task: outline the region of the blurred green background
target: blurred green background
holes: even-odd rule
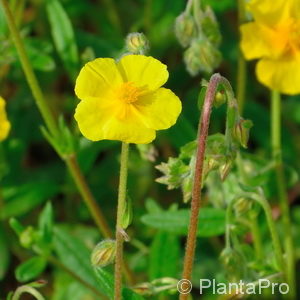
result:
[[[55,6],[55,1],[32,0],[15,2],[15,15],[27,50],[44,93],[57,117],[62,114],[80,139],[78,154],[80,165],[96,198],[112,228],[115,222],[117,189],[118,183],[120,143],[108,141],[93,143],[81,137],[73,118],[74,110],[78,102],[74,93],[74,80],[82,65],[95,57],[118,57],[124,50],[124,39],[129,32],[143,32],[151,42],[149,54],[159,59],[168,66],[170,78],[166,85],[179,96],[183,104],[183,111],[176,125],[169,130],[160,132],[153,144],[155,148],[155,162],[144,159],[136,146],[131,146],[128,190],[133,202],[134,215],[133,222],[128,231],[133,241],[125,245],[126,257],[139,283],[160,277],[180,277],[184,247],[184,237],[166,233],[147,226],[140,220],[143,215],[160,207],[166,209],[175,203],[181,207],[187,207],[182,201],[182,193],[178,190],[167,191],[166,187],[153,181],[160,175],[154,166],[178,154],[180,147],[195,139],[199,113],[197,99],[202,78],[209,79],[209,75],[203,74],[192,77],[187,73],[183,60],[183,49],[176,40],[174,33],[174,19],[185,9],[185,1],[181,0],[117,0],[60,0],[64,13]],[[83,242],[90,250],[101,238],[63,163],[41,134],[40,127],[43,123],[25,79],[6,25],[4,15],[0,8],[0,93],[7,101],[7,111],[12,127],[9,137],[0,147],[5,163],[2,168],[1,190],[0,267],[0,299],[5,299],[8,292],[15,289],[25,279],[20,275],[17,281],[15,270],[19,264],[32,257],[33,251],[21,248],[17,237],[7,223],[10,217],[15,217],[25,225],[36,225],[40,213],[46,202],[51,201],[54,209],[55,221]],[[254,73],[255,61],[247,65],[246,104],[243,117],[253,120],[248,153],[258,155],[262,160],[270,158],[269,91],[257,82]],[[299,197],[300,185],[297,178],[300,162],[300,96],[283,97],[283,159],[293,169],[290,181],[290,196],[293,203],[293,215],[299,229],[300,220]],[[238,27],[236,1],[232,0],[213,1],[205,0],[213,8],[219,21],[222,38],[221,50],[223,59],[218,71],[231,81],[232,87],[236,87],[238,46]],[[52,265],[47,265],[36,278],[43,278],[50,282],[42,290],[49,299],[95,299],[90,292]],[[196,260],[195,278],[207,278],[223,271],[218,257],[222,248],[222,236],[209,239],[199,239],[201,252]],[[224,131],[225,107],[213,111],[211,126],[211,133]],[[62,33],[63,38],[74,38],[76,43],[63,55],[54,40]],[[275,185],[271,174],[266,185],[270,201],[274,198]],[[74,34],[65,20],[65,13],[71,22]],[[164,295],[156,299],[172,299],[177,297]],[[297,251],[299,255],[300,246],[298,238]],[[167,264],[166,256],[171,262]]]

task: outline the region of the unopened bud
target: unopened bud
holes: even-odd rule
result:
[[[219,50],[205,37],[200,37],[202,38],[194,39],[190,47],[185,51],[184,55],[184,59],[187,69],[190,74],[194,76],[198,74],[199,72],[212,73],[215,68],[217,68],[220,63],[221,59],[221,54]]]
[[[104,267],[114,262],[116,251],[116,244],[115,240],[110,239],[106,239],[97,244],[93,251],[91,255],[91,262],[93,266],[98,267]]]
[[[196,37],[197,34],[196,25],[193,17],[185,12],[181,13],[176,19],[175,24],[175,34],[180,44],[184,47],[186,47],[190,45],[192,40]]]
[[[248,144],[250,130],[253,125],[252,121],[248,120],[240,119],[235,125],[235,126],[233,130],[233,135],[237,141],[241,144],[242,147],[247,148],[247,144]]]
[[[35,242],[35,238],[36,234],[34,228],[31,226],[29,226],[21,233],[19,239],[20,237],[20,244],[25,248],[31,248],[31,247],[34,243]]]
[[[221,165],[219,169],[221,180],[224,181],[228,175],[231,169],[232,165],[232,161],[231,159],[227,159],[227,161],[222,165]]]
[[[133,54],[145,54],[149,49],[149,43],[146,37],[143,33],[131,33],[127,35],[126,40],[126,47],[129,52]]]
[[[211,7],[207,6],[202,16],[201,21],[201,26],[204,34],[213,45],[218,46],[220,45],[221,40],[221,36],[218,23],[213,10],[212,11]]]
[[[153,295],[153,287],[151,283],[145,282],[146,283],[142,283],[137,285],[132,288],[133,291],[140,295],[145,296],[149,296]]]
[[[240,278],[240,277],[243,273],[244,262],[243,259],[242,255],[237,251],[231,248],[227,247],[221,252],[220,259],[224,266],[226,270],[228,275],[230,276],[232,281],[235,281],[236,278]]]
[[[249,199],[245,198],[241,198],[237,200],[234,205],[235,212],[237,216],[241,216],[243,214],[247,212],[251,209],[252,203],[253,202]]]
[[[226,102],[226,96],[224,92],[225,91],[218,91],[215,96],[214,101],[214,105],[217,109],[219,107]]]

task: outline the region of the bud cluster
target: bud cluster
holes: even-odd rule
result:
[[[184,59],[188,72],[193,76],[198,74],[199,72],[212,73],[215,68],[217,68],[221,61],[221,54],[218,48],[221,41],[221,36],[216,18],[211,8],[207,6],[204,10],[194,2],[195,9],[193,14],[188,8],[176,18],[175,25],[175,34],[179,42],[186,50],[184,53]]]

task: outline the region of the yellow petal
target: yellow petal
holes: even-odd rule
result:
[[[253,59],[260,58],[260,57],[269,55],[270,53],[269,47],[265,38],[265,35],[262,29],[258,24],[254,22],[250,22],[250,23],[245,24],[240,27],[241,33],[241,43],[240,45],[244,55],[246,59],[250,60]],[[264,29],[267,30],[267,28]]]
[[[81,70],[77,78],[75,88],[75,92],[78,98],[82,100],[87,97],[99,97],[103,96],[113,88],[122,84],[123,80],[114,60],[110,58],[98,58],[86,64]]]
[[[174,125],[181,111],[181,102],[179,99],[170,89],[161,88],[156,91],[152,93],[146,95],[140,98],[135,104],[136,112],[141,120],[145,125],[146,127],[151,128],[157,130],[166,129]]]
[[[7,119],[7,117],[5,109],[5,101],[1,96],[0,99],[0,142],[4,140],[8,135],[11,127],[10,123]]]
[[[147,144],[151,142],[155,139],[156,135],[155,130],[147,128],[138,120],[135,121],[131,120],[112,118],[106,125],[103,129],[104,132],[103,139],[113,140],[117,140],[122,141],[128,143],[143,144]]]
[[[276,24],[282,21],[282,20],[290,18],[294,14],[295,10],[298,5],[297,2],[299,0],[277,0],[273,1],[269,0],[251,0],[248,6],[249,11],[253,14],[255,20],[265,24]]]
[[[271,89],[276,90],[282,93],[292,95],[300,93],[300,61],[292,59],[288,60],[284,59],[278,60],[263,59],[258,62],[256,67],[256,71],[259,81]]]
[[[123,75],[125,81],[132,82],[139,87],[143,87],[149,90],[155,90],[162,86],[167,80],[169,75],[166,66],[158,60],[153,58],[153,57],[141,55],[126,55],[119,61],[118,66],[120,71]]]
[[[149,143],[155,138],[155,130],[146,128],[138,119],[133,117],[130,112],[128,117],[122,119],[118,118],[119,110],[123,108],[118,105],[107,106],[107,101],[99,98],[89,98],[88,101],[81,101],[76,108],[75,117],[81,132],[87,139],[94,141],[105,140],[103,139],[112,140],[118,140],[129,143],[134,143],[138,144]]]

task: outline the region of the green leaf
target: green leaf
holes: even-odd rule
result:
[[[167,277],[176,277],[179,270],[178,270],[180,258],[180,252],[179,239],[177,235],[172,234],[162,231],[156,234],[151,246],[150,252],[149,267],[149,276],[151,281],[158,278]]]
[[[143,300],[144,298],[140,295],[127,288],[123,288],[122,293],[124,300]]]
[[[59,186],[53,182],[35,181],[33,182],[29,182],[25,184],[6,188],[3,189],[3,196],[5,200],[5,205],[1,212],[0,218],[3,219],[23,215],[32,210],[38,205],[52,197],[57,194],[59,190]]]
[[[26,282],[37,278],[44,270],[47,264],[46,260],[42,257],[33,257],[19,265],[15,271],[15,275],[18,281],[22,282]]]
[[[114,294],[114,280],[113,276],[109,273],[103,270],[103,268],[94,268],[94,269],[99,287],[103,293],[112,299]]]
[[[51,242],[52,238],[53,218],[53,210],[52,206],[50,202],[48,202],[41,213],[39,217],[39,230],[42,238],[44,242],[49,243]]]
[[[148,214],[144,215],[141,219],[143,223],[151,227],[165,231],[175,233],[181,235],[186,235],[188,230],[189,219],[190,211],[187,209],[183,209],[176,211],[166,211],[159,213]],[[206,207],[200,209],[199,221],[198,226],[197,236],[202,237],[208,237],[220,235],[224,233],[225,229],[225,212],[220,209]]]
[[[71,22],[60,1],[56,0],[48,0],[46,3],[47,12],[49,21],[50,22],[52,35],[56,49],[65,66],[66,69],[69,73],[71,78],[74,79],[76,74],[79,60],[78,55],[78,51]]]
[[[7,243],[7,239],[4,231],[1,225],[0,228],[0,279],[1,281],[4,277],[7,271],[9,265],[10,257],[9,251]]]
[[[110,277],[111,275],[103,270],[101,270],[101,276],[96,276],[90,262],[90,256],[91,252],[82,242],[82,241],[73,236],[64,229],[55,226],[54,231],[54,244],[55,250],[59,257],[61,262],[75,273],[81,278],[97,289],[100,292],[104,294],[109,297],[111,296],[111,292],[113,289],[110,282]]]

